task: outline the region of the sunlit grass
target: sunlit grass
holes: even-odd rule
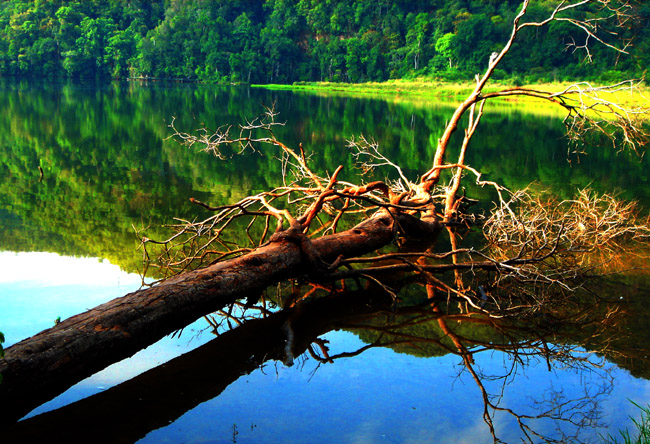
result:
[[[631,84],[625,84],[620,87],[609,90],[604,90],[596,92],[588,92],[584,95],[580,95],[576,93],[570,95],[578,101],[583,101],[586,106],[594,105],[596,96],[601,101],[616,104],[622,108],[633,109],[640,111],[644,110],[647,112],[650,108],[650,88],[645,86],[630,88]],[[571,91],[586,90],[589,86],[585,82],[580,84],[565,82],[561,83],[551,83],[531,85],[527,85],[524,87],[551,92],[557,92],[566,90]],[[545,106],[555,106],[545,100],[522,96],[506,98],[505,101],[518,103],[521,102],[528,104],[539,103]],[[607,111],[602,104],[595,110]],[[602,86],[594,84],[590,86],[596,87]]]
[[[420,78],[409,80],[401,79],[391,80],[384,82],[349,83],[327,82],[297,82],[292,85],[258,85],[266,88],[275,89],[283,89],[315,91],[342,92],[356,94],[370,94],[374,95],[381,94],[403,94],[425,96],[448,97],[459,97],[467,95],[473,90],[474,86],[471,82],[447,82]]]
[[[460,82],[452,82],[422,78],[407,80],[403,79],[391,80],[385,82],[347,83],[323,82],[297,82],[292,85],[252,85],[272,89],[284,89],[314,93],[333,94],[340,94],[348,96],[365,97],[372,96],[397,102],[421,103],[430,105],[432,100],[443,106],[457,104],[474,89],[474,83],[466,81]],[[599,93],[600,98],[630,108],[639,107],[650,108],[650,88],[646,86],[633,90],[623,90]],[[525,104],[527,112],[532,112],[548,115],[560,115],[564,112],[556,105],[545,100],[522,96],[498,99],[495,103],[514,104],[518,105]],[[540,90],[554,92],[561,91],[570,87],[574,83],[566,82],[555,82],[522,86]],[[497,81],[489,84],[484,90],[485,93],[492,92],[512,87],[512,83],[505,81]],[[510,108],[506,104],[503,109]]]

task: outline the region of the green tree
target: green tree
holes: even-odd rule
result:
[[[293,82],[297,66],[301,60],[301,54],[296,42],[299,38],[302,27],[301,19],[292,3],[287,0],[266,0],[265,7],[271,11],[265,26],[260,33],[260,38],[264,54],[268,61],[268,80],[272,82]]]
[[[252,81],[261,81],[265,80],[259,74],[263,63],[258,39],[259,31],[245,11],[241,15],[236,18],[233,24],[234,28],[232,32],[232,52],[229,53],[229,64],[231,72],[231,77],[233,81],[241,81],[249,83]]]
[[[129,75],[129,67],[133,65],[136,54],[138,43],[141,38],[138,33],[134,32],[135,27],[130,27],[122,31],[115,31],[112,36],[108,38],[108,45],[106,49],[104,60],[109,67],[111,76],[115,78],[120,78]],[[137,26],[137,21],[132,22]]]
[[[329,19],[329,24],[330,32],[335,35],[344,35],[350,33],[352,25],[354,24],[354,11],[350,3],[351,2],[334,2],[335,5]]]
[[[361,82],[366,80],[365,71],[365,66],[368,60],[368,48],[364,41],[358,38],[354,37],[346,40],[346,49],[345,62],[347,78],[351,82]]]
[[[428,55],[427,45],[428,45],[427,36],[429,32],[430,23],[429,22],[429,17],[427,13],[420,13],[416,15],[412,13],[406,17],[408,29],[406,36],[407,58],[409,64],[413,63],[413,70],[418,71],[424,63],[422,62],[422,58],[426,58]]]
[[[80,25],[81,36],[75,41],[75,49],[68,51],[64,54],[63,67],[71,77],[105,77],[109,75],[109,65],[105,62],[110,58],[107,52],[110,37],[115,29],[115,25],[111,19],[101,18],[93,19],[85,16]]]
[[[452,72],[467,78],[485,67],[491,53],[501,49],[498,43],[507,38],[510,26],[522,1],[465,0],[377,1],[309,0],[245,0],[221,1],[191,0],[104,0],[70,1],[6,0],[0,3],[0,75],[54,76],[61,72],[71,77],[97,77],[137,75],[199,79],[204,81],[291,82],[297,80],[328,80],[357,81],[407,77],[426,68],[450,78]],[[585,35],[566,21],[526,30],[512,48],[512,56],[501,65],[499,75],[528,75],[530,79],[560,79],[579,76],[589,79],[613,79],[643,74],[649,63],[648,5],[641,2],[629,5],[634,17],[628,28],[606,36],[609,43],[626,42],[634,37],[633,57],[620,59],[599,47],[592,48],[593,61],[582,51],[563,51],[568,45],[578,48],[585,43]],[[528,6],[527,17],[535,21],[547,16],[557,3],[538,0]],[[604,17],[602,8],[588,7],[580,14],[600,23]]]
[[[324,67],[326,75],[326,79],[330,81],[344,81],[343,77],[345,69],[345,52],[346,48],[344,43],[339,39],[332,39],[327,45],[323,57]]]
[[[369,80],[374,81],[379,81],[386,80],[388,77],[386,71],[386,57],[383,49],[384,45],[384,41],[380,33],[373,29],[370,29],[361,36],[361,39],[369,49],[365,56],[366,72]]]
[[[435,44],[435,51],[448,63],[448,67],[450,70],[453,66],[455,55],[454,49],[456,38],[456,34],[452,33],[446,33],[437,40]]]
[[[330,32],[329,28],[330,18],[332,15],[331,10],[332,0],[299,0],[296,5],[296,9],[299,14],[305,18],[307,26],[315,33],[325,34]]]
[[[473,73],[482,71],[487,66],[491,52],[502,49],[497,46],[494,32],[494,28],[489,18],[484,14],[475,14],[468,17],[458,23],[456,36],[453,40],[454,44],[451,49],[457,60],[462,60],[465,68]]]
[[[72,3],[68,6],[62,6],[55,12],[56,21],[54,27],[54,33],[57,44],[62,52],[70,51],[75,49],[76,41],[81,35],[80,24],[85,15],[80,10],[80,5],[77,3]]]
[[[44,38],[40,38],[30,47],[26,51],[25,58],[29,66],[29,73],[32,75],[47,77],[54,77],[58,76],[61,67],[58,49],[55,40],[49,36]]]

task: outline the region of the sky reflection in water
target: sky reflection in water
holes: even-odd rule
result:
[[[481,394],[468,372],[463,372],[460,356],[448,355],[437,358],[419,358],[384,348],[373,348],[356,357],[335,360],[334,364],[319,365],[314,359],[303,356],[290,368],[273,361],[232,383],[219,396],[192,409],[168,426],[151,432],[140,443],[212,442],[258,442],[365,443],[456,442],[479,443],[492,441],[482,417]],[[64,318],[134,290],[140,286],[140,276],[122,272],[108,262],[95,259],[63,257],[46,253],[17,253],[0,252],[0,265],[4,271],[0,279],[0,323],[9,344],[49,327],[57,316]],[[63,394],[32,412],[29,416],[51,410],[107,389],[203,344],[212,338],[205,321],[199,321],[185,329],[181,337],[167,337],[129,359],[116,364],[76,385]],[[567,397],[580,396],[584,387],[592,388],[602,382],[600,373],[581,374],[571,370],[550,373],[543,362],[519,372],[508,384],[501,405],[529,414],[532,400],[539,399],[551,388],[562,390]],[[614,384],[612,392],[601,405],[609,430],[591,431],[594,438],[598,432],[616,434],[620,428],[631,424],[627,416],[639,414],[627,399],[642,401],[650,398],[650,382],[632,377],[625,371],[608,365]],[[511,363],[508,354],[488,351],[476,355],[476,364],[485,374],[501,375]],[[330,354],[355,351],[364,345],[353,333],[333,330],[324,336],[329,342]],[[499,436],[507,442],[517,441],[519,432],[510,418],[502,421],[495,421]],[[500,382],[484,382],[491,393],[499,393]],[[37,277],[28,270],[43,270]],[[545,422],[540,431],[553,425]]]
[[[64,319],[138,289],[141,284],[140,275],[122,272],[119,267],[107,261],[94,258],[79,258],[60,256],[53,253],[26,253],[0,252],[0,308],[0,329],[5,335],[5,347],[24,339],[52,326],[56,318]],[[210,340],[210,335],[200,333],[209,325],[203,320],[188,326],[182,339],[165,338],[128,359],[117,363],[81,382],[51,401],[34,410],[29,416],[48,411],[70,403],[111,387],[169,360]]]
[[[5,335],[7,346],[52,326],[56,318],[66,318],[139,288],[141,280],[138,275],[125,273],[117,266],[96,258],[83,258],[65,257],[52,253],[32,252],[28,253],[0,252],[0,305],[0,329]]]
[[[308,442],[313,443],[421,443],[426,442],[491,443],[492,439],[482,418],[481,394],[466,371],[458,377],[462,365],[459,356],[448,355],[438,358],[421,358],[397,353],[384,347],[366,351],[359,357],[338,360],[333,364],[318,365],[312,358],[288,368],[279,363],[272,363],[236,381],[217,397],[188,412],[168,427],[151,432],[139,443],[214,442],[232,442],[234,427],[237,432],[237,442],[276,443]],[[566,396],[581,395],[583,376],[570,371],[549,373],[543,364],[520,373],[508,386],[502,405],[529,412],[531,399],[538,399],[552,386],[563,389]],[[631,425],[628,416],[639,414],[626,399],[649,399],[650,383],[633,378],[625,371],[610,367],[614,378],[614,391],[601,406],[612,435],[621,427]],[[323,337],[329,340],[332,352],[353,351],[364,345],[357,337],[347,332],[331,332]],[[502,374],[510,359],[505,354],[488,352],[477,355],[477,364],[487,373]],[[496,421],[498,434],[505,442],[519,442],[520,432],[511,419],[503,423]],[[600,383],[598,376],[586,377],[586,385]],[[549,432],[550,423],[539,430]],[[591,431],[591,438],[598,438],[597,431]]]

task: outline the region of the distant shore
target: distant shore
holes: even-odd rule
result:
[[[445,97],[449,98],[464,97],[471,93],[474,87],[474,83],[465,81],[461,82],[440,81],[425,79],[417,79],[409,80],[399,79],[382,82],[350,83],[316,82],[296,82],[292,84],[254,84],[250,86],[254,87],[275,90],[308,91],[315,92],[335,92],[353,95],[396,95],[430,97]],[[632,94],[629,90],[623,90],[613,93],[616,101],[623,104],[650,107],[650,88],[646,84]],[[560,91],[573,85],[569,82],[559,82],[528,85],[515,85],[526,88],[540,89],[546,91]],[[505,81],[497,81],[483,91],[490,92],[515,87],[512,83]],[[507,101],[540,101],[536,99],[520,96],[516,98],[508,98]],[[581,83],[582,88],[586,87],[586,83]]]

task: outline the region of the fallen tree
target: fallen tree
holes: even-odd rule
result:
[[[391,242],[394,237],[397,220],[423,225],[419,220],[407,221],[407,215],[394,219],[385,211],[363,222],[352,229],[310,241],[303,234],[288,229],[267,244],[246,255],[176,276],[152,287],[143,289],[106,303],[63,321],[51,328],[9,347],[0,367],[4,380],[0,387],[0,418],[4,421],[16,421],[36,407],[92,374],[119,360],[126,358],[205,315],[243,298],[256,299],[267,286],[291,277],[310,276],[316,277],[321,263],[313,261],[333,261],[343,254],[364,254],[375,250]]]
[[[185,221],[175,226],[176,232],[166,241],[155,241],[139,233],[148,265],[157,265],[164,281],[87,311],[8,348],[0,366],[3,382],[0,386],[0,418],[14,420],[89,375],[136,352],[202,316],[245,297],[253,303],[267,286],[288,279],[306,279],[332,286],[341,281],[370,282],[398,298],[385,278],[388,273],[403,272],[418,275],[431,298],[453,298],[491,316],[504,316],[520,310],[534,311],[555,293],[545,290],[552,287],[570,293],[610,258],[588,259],[588,253],[597,251],[602,254],[621,252],[627,242],[648,240],[648,222],[638,219],[634,207],[610,198],[585,193],[573,202],[555,202],[551,211],[549,200],[535,199],[522,192],[511,193],[498,184],[483,180],[479,171],[466,163],[465,156],[488,99],[525,95],[553,102],[567,111],[567,128],[574,139],[595,132],[618,146],[642,151],[648,137],[640,117],[646,109],[626,108],[606,98],[608,93],[634,89],[639,82],[620,83],[602,88],[579,83],[556,93],[520,87],[486,93],[485,86],[521,31],[557,21],[566,21],[584,32],[586,40],[594,40],[625,53],[599,34],[607,22],[622,28],[631,19],[632,2],[559,1],[551,16],[540,22],[524,21],[530,1],[524,1],[503,50],[491,57],[485,74],[477,76],[475,89],[456,110],[437,144],[431,169],[415,181],[405,176],[398,164],[383,155],[377,142],[364,137],[348,142],[364,171],[388,165],[398,173],[398,180],[355,184],[341,180],[342,166],[328,176],[312,171],[304,148],[292,149],[275,138],[277,112],[271,107],[257,119],[239,126],[236,136],[231,125],[192,134],[177,130],[172,122],[173,137],[189,146],[198,145],[221,159],[237,152],[267,148],[279,149],[285,172],[282,186],[229,205],[216,207],[195,201],[213,215],[200,222]],[[459,192],[464,174],[474,174],[478,185],[494,187],[499,198],[492,215],[479,224],[486,237],[486,248],[461,247],[460,231],[477,222],[469,210],[472,201]],[[457,161],[447,162],[447,149],[464,116],[468,116]],[[252,246],[232,245],[225,236],[242,221]],[[447,233],[450,249],[442,254],[432,249],[441,233]],[[489,291],[473,280],[478,271],[489,271]],[[402,240],[408,238],[420,239],[416,248],[408,247]],[[339,233],[339,226],[362,221]],[[286,307],[296,303],[297,297],[285,302]]]
[[[299,357],[317,337],[345,323],[358,322],[367,317],[371,318],[383,310],[390,309],[391,301],[387,295],[366,292],[356,295],[341,294],[303,306],[290,308],[261,319],[255,319],[222,334],[203,346],[107,391],[68,406],[60,410],[28,419],[4,430],[3,437],[13,442],[41,442],[54,425],[66,430],[66,440],[80,442],[91,433],[103,430],[96,438],[97,442],[116,443],[135,442],[153,430],[165,426],[196,406],[213,398],[243,374],[248,374],[269,360],[288,361],[285,329],[290,328],[295,334],[296,342],[291,344],[289,353]],[[197,385],[197,379],[203,382]],[[106,424],[112,424],[107,430]]]

